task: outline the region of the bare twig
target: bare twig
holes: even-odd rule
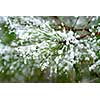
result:
[[[89,16],[89,19],[83,28],[83,32],[85,28],[86,30],[86,27],[90,24],[92,19],[93,19],[94,16]]]
[[[79,15],[76,19],[76,20],[72,27],[74,29],[76,25],[79,18]]]

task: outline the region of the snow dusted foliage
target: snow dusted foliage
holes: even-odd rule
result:
[[[16,72],[13,76],[15,77],[10,80],[13,81],[19,81],[24,82],[26,77],[34,75],[35,72],[31,69],[37,68],[41,68],[41,71],[49,67],[50,67],[50,69],[49,76],[46,77],[51,77],[53,74],[53,70],[54,68],[54,73],[57,73],[57,68],[65,68],[62,70],[66,71],[66,74],[68,74],[68,71],[72,70],[76,70],[73,68],[76,66],[79,68],[84,68],[80,70],[81,73],[83,70],[83,69],[87,69],[89,71],[96,69],[96,67],[100,66],[100,63],[98,55],[100,56],[100,39],[97,40],[95,35],[93,33],[93,36],[88,38],[78,40],[77,37],[81,34],[78,34],[72,30],[70,30],[66,31],[64,27],[62,31],[58,30],[56,30],[51,27],[51,24],[55,22],[50,20],[44,20],[46,19],[42,17],[24,16],[19,17],[15,16],[17,17],[6,17],[6,22],[9,26],[9,35],[12,31],[13,32],[16,34],[16,38],[13,40],[11,40],[9,45],[4,45],[1,40],[0,45],[0,57],[2,62],[4,63],[0,64],[0,72],[1,70],[3,74],[5,70],[4,67],[4,66],[8,66],[6,67],[11,71],[7,72],[7,76],[10,72],[10,74]],[[17,71],[22,72],[21,74],[18,74]],[[81,24],[81,22],[77,22],[80,24]],[[75,74],[74,78],[76,76]],[[65,44],[64,42],[65,40]]]

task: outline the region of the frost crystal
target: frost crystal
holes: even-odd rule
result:
[[[58,50],[58,54],[62,54],[64,52],[62,50]]]

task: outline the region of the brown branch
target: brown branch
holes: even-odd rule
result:
[[[80,37],[75,38],[78,40],[79,40],[91,35],[91,33],[87,34],[80,35]]]
[[[65,23],[60,20],[58,16],[51,16],[52,19],[54,19],[58,26],[61,26],[61,28],[66,30],[67,31],[72,30],[74,32],[79,31],[83,31],[83,30],[87,32],[90,32],[89,29],[84,27],[84,29],[82,28],[77,28],[71,27],[65,24]],[[79,18],[80,17],[78,17],[74,25],[75,26]],[[90,21],[90,19],[88,23],[89,25]],[[63,26],[62,24],[63,23]]]
[[[75,39],[79,40],[91,35],[93,33],[88,33],[90,34],[86,34],[80,35],[81,36]],[[100,35],[100,32],[96,32],[95,35]]]
[[[87,34],[80,35],[79,37],[76,37],[77,40],[80,40],[86,37],[91,35],[91,33]],[[65,46],[66,44],[66,40],[62,40],[64,41],[59,41],[60,45],[62,42]],[[100,32],[96,32],[95,35],[100,35]]]
[[[52,16],[52,17],[55,21],[56,23],[57,21],[58,26],[60,26],[66,30],[67,31],[73,30],[71,31],[75,32],[80,31],[85,31],[89,33],[87,34],[85,34],[81,35],[75,39],[79,40],[91,35],[93,33],[88,30],[90,29],[86,27],[91,23],[91,21],[94,16],[90,16],[89,19],[89,20],[84,27],[85,28],[74,28],[76,24],[78,19],[80,18],[78,17],[74,25],[74,27],[71,27],[67,26],[63,21],[63,26],[62,23],[58,16]],[[100,35],[100,32],[96,32],[95,35]],[[65,39],[64,41],[59,42],[62,43],[66,44],[66,43]]]

